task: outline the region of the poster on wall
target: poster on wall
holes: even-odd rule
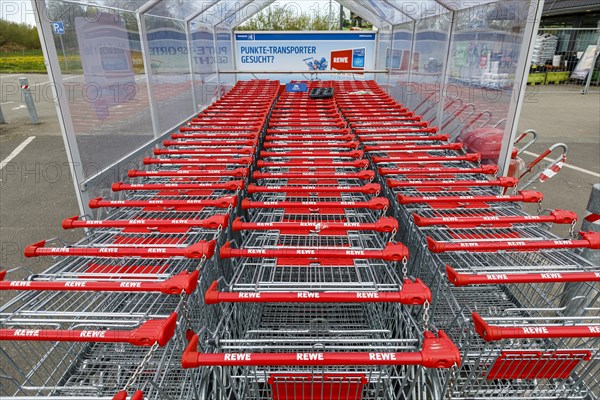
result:
[[[85,92],[87,101],[93,105],[97,118],[103,120],[109,117],[111,107],[134,99],[136,95],[136,87],[128,35],[124,20],[112,14],[100,13],[93,19],[82,17],[76,17],[75,22],[79,51],[86,85]]]
[[[238,79],[266,78],[279,80],[283,83],[287,83],[293,80],[305,80],[316,79],[327,80],[340,78],[340,74],[316,74],[315,71],[330,71],[334,70],[357,71],[351,74],[357,79],[372,79],[372,74],[364,74],[360,71],[374,69],[374,57],[376,32],[291,32],[261,33],[245,32],[235,34],[235,47],[236,69],[250,73],[239,74]],[[252,71],[307,71],[300,74],[252,74]]]

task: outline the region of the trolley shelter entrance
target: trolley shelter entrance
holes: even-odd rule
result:
[[[33,1],[38,21],[61,124],[82,212],[88,213],[87,203],[111,182],[117,180],[165,135],[229,90],[237,81],[251,79],[278,79],[285,83],[294,79],[353,80],[373,79],[397,100],[423,114],[433,123],[455,136],[463,131],[483,126],[496,126],[505,132],[490,158],[499,163],[501,172],[507,171],[520,108],[523,102],[532,39],[535,34],[542,6],[540,1],[432,0],[338,1],[344,6],[371,22],[378,30],[354,32],[236,32],[236,27],[273,2],[264,0],[164,1],[50,1]]]

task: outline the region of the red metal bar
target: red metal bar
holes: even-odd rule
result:
[[[484,196],[471,196],[467,195],[463,196],[410,196],[398,195],[397,197],[400,204],[431,203],[439,203],[456,202],[460,203],[471,202],[523,202],[534,203],[539,202],[543,199],[543,195],[539,192],[529,191],[521,191],[516,195],[506,195]]]
[[[452,243],[446,242],[440,242],[428,236],[427,241],[429,249],[435,253],[454,251],[483,252],[494,252],[503,250],[524,251],[535,251],[545,249],[590,248],[588,249],[600,250],[600,232],[580,232],[582,239],[562,240],[537,240],[528,241],[520,239],[516,239],[508,241],[476,241]]]
[[[198,344],[198,336],[194,334],[182,356],[182,368],[195,368],[203,366],[335,366],[396,365],[421,365],[427,368],[449,368],[455,365],[460,365],[461,361],[459,350],[444,332],[440,330],[437,338],[433,333],[428,331],[424,332],[424,338],[421,351],[400,353],[354,352],[272,353],[201,353],[197,352]]]
[[[274,192],[297,193],[312,193],[316,192],[321,193],[346,193],[348,192],[353,193],[376,194],[381,192],[381,184],[370,183],[362,186],[282,186],[260,186],[253,184],[248,185],[248,193],[263,193]]]
[[[600,338],[600,325],[562,326],[553,326],[533,325],[518,327],[491,326],[476,312],[472,312],[472,316],[476,331],[485,341],[496,341],[506,339],[530,339],[563,338],[581,338],[585,337],[596,338]]]
[[[493,175],[498,172],[498,167],[494,165],[487,164],[472,168],[449,168],[439,167],[395,168],[378,168],[379,175],[437,175],[460,174],[480,174]]]
[[[283,152],[278,152],[260,151],[260,157],[263,158],[271,157],[298,158],[324,157],[343,158],[361,158],[364,156],[364,152],[362,150],[342,151],[337,151],[313,150],[315,151],[307,150],[299,150],[297,151],[292,150]]]
[[[286,179],[307,178],[314,178],[318,179],[320,178],[327,179],[325,178],[338,179],[348,179],[373,180],[375,177],[375,172],[371,170],[362,170],[358,172],[315,172],[309,171],[296,173],[262,172],[257,171],[253,173],[253,179],[269,179],[282,178]]]
[[[377,197],[365,202],[357,201],[324,202],[312,201],[304,201],[300,202],[284,201],[273,201],[269,202],[257,201],[251,201],[247,199],[242,200],[242,209],[267,208],[294,208],[299,209],[303,208],[313,210],[332,208],[364,208],[374,210],[380,210],[389,208],[389,200],[384,197]]]
[[[181,183],[151,184],[128,184],[121,182],[112,183],[112,191],[116,192],[121,191],[146,191],[169,190],[174,190],[179,191],[201,189],[209,189],[220,190],[237,191],[244,188],[244,180],[234,180],[226,182],[203,182]]]
[[[398,230],[398,221],[391,217],[383,217],[374,223],[359,223],[355,222],[333,223],[305,222],[271,222],[265,223],[245,222],[238,218],[232,222],[232,231],[255,230],[279,230],[286,233],[295,234],[307,234],[311,232],[321,232],[325,233],[332,232],[337,233],[351,231],[363,231],[392,232]]]
[[[387,180],[387,186],[391,188],[404,187],[449,187],[447,186],[456,187],[501,187],[508,188],[515,187],[519,181],[513,177],[499,177],[498,179],[490,180],[422,180],[412,180],[400,181],[389,178]]]
[[[249,167],[241,167],[230,170],[213,169],[205,170],[185,169],[171,170],[128,170],[128,177],[132,178],[135,177],[150,177],[154,176],[169,177],[183,176],[194,177],[217,176],[240,177],[246,177],[249,172]]]
[[[321,249],[317,248],[313,249],[290,247],[277,248],[273,249],[258,248],[254,249],[237,249],[231,248],[231,243],[227,242],[221,247],[220,254],[221,258],[232,258],[236,257],[257,258],[266,258],[287,257],[315,259],[324,258],[355,259],[380,259],[385,261],[396,262],[407,259],[409,255],[408,249],[402,243],[388,243],[384,249],[378,250],[327,249]]]
[[[167,319],[161,319],[149,320],[132,330],[57,330],[35,329],[0,329],[0,341],[47,341],[70,342],[118,343],[127,343],[136,346],[152,346],[155,342],[160,346],[165,346],[173,335],[176,327],[177,313],[172,313]]]
[[[78,215],[62,220],[62,225],[63,229],[85,228],[105,228],[109,227],[114,228],[184,228],[186,232],[189,228],[200,227],[207,229],[217,229],[228,225],[229,215],[226,214],[214,215],[205,219],[174,219],[170,220],[156,219],[109,220],[80,220]]]
[[[179,295],[184,292],[190,294],[196,289],[199,277],[199,271],[188,272],[184,271],[164,281],[152,281],[142,280],[134,281],[130,280],[124,281],[120,281],[116,279],[113,281],[108,280],[100,282],[98,281],[89,281],[81,279],[61,281],[0,281],[0,291],[10,290],[29,291],[82,291],[105,292],[157,292],[169,295]],[[0,279],[4,277],[0,275]]]
[[[194,158],[173,158],[163,159],[147,157],[143,159],[143,164],[146,165],[200,165],[226,165],[230,164],[237,165],[248,165],[253,163],[253,157],[248,156],[246,157],[216,157]]]
[[[571,211],[559,210],[554,210],[548,215],[532,216],[528,215],[522,216],[491,216],[469,217],[441,217],[429,218],[423,217],[417,214],[413,214],[413,218],[416,225],[421,227],[432,226],[467,227],[473,227],[481,225],[490,226],[504,226],[507,224],[522,224],[545,223],[571,224],[578,219],[577,214]]]
[[[147,247],[143,248],[127,247],[75,247],[53,248],[45,248],[46,241],[44,240],[25,247],[24,254],[27,258],[43,256],[73,256],[96,257],[108,257],[112,258],[125,257],[156,258],[182,257],[189,258],[200,258],[204,257],[209,258],[213,255],[216,244],[214,240],[207,242],[203,240],[185,248],[161,247]]]
[[[199,207],[210,207],[225,208],[234,207],[237,203],[237,196],[225,196],[217,199],[182,200],[103,200],[102,197],[93,199],[89,201],[89,207],[93,209],[103,207],[136,207],[149,208],[160,207],[158,208],[169,207],[175,209],[190,209],[195,210]]]
[[[399,162],[443,162],[456,161],[479,162],[481,159],[481,155],[478,153],[467,153],[469,154],[454,156],[431,156],[427,155],[423,156],[413,156],[407,155],[395,156],[383,156],[385,157],[375,156],[371,158],[374,163]]]
[[[297,161],[269,161],[257,160],[257,168],[270,167],[304,167],[308,168],[315,167],[344,167],[365,168],[369,165],[369,161],[365,159],[350,161],[346,161],[326,160],[321,159],[317,160]]]
[[[498,273],[492,274],[471,274],[459,273],[450,266],[446,265],[446,271],[449,281],[456,286],[498,284],[544,283],[579,282],[600,282],[600,270],[597,272],[560,272],[509,274]]]
[[[426,301],[431,302],[431,293],[428,287],[418,278],[415,282],[405,279],[401,291],[393,292],[281,292],[222,292],[218,290],[218,282],[214,281],[208,289],[205,295],[205,304],[211,304],[224,303],[228,302],[235,303],[373,303],[391,302],[412,305],[423,305]]]

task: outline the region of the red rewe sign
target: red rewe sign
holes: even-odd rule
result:
[[[363,70],[364,68],[353,67],[353,52],[352,48],[347,50],[337,50],[331,51],[330,65],[332,70]]]

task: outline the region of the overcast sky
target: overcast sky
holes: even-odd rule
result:
[[[35,25],[35,18],[32,9],[31,0],[0,0],[0,19],[3,19],[19,23],[26,23],[30,25]],[[303,9],[307,11],[313,11],[318,10],[322,13],[327,13],[329,6],[329,0],[277,0],[274,4],[296,3]],[[333,0],[332,5],[334,7],[339,7],[338,3]],[[186,0],[191,2],[196,0]],[[94,4],[93,0],[89,3]],[[101,4],[101,1],[96,2]]]

